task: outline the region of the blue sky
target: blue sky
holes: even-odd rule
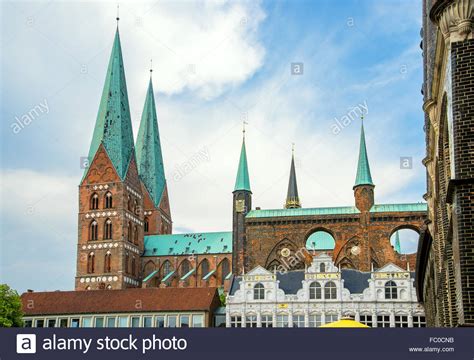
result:
[[[295,148],[299,192],[304,207],[352,205],[360,126],[356,118],[334,135],[333,126],[352,110],[365,104],[368,109],[365,119],[367,144],[377,203],[422,201],[425,181],[421,160],[424,156],[423,113],[421,109],[422,58],[420,49],[421,3],[409,0],[336,2],[325,1],[203,2],[120,2],[120,30],[133,126],[136,135],[144,102],[151,58],[158,117],[175,231],[218,231],[231,229],[231,197],[240,148],[242,121],[247,121],[247,146],[254,205],[264,208],[281,208],[285,198],[292,144]],[[37,290],[72,289],[74,280],[77,233],[77,189],[82,173],[79,159],[87,154],[99,103],[115,29],[116,2],[36,2],[2,2],[1,83],[2,87],[1,242],[0,281],[8,283],[20,291],[30,288]],[[400,169],[400,157],[412,157],[413,169]],[[303,63],[303,75],[291,75],[291,63]],[[415,244],[407,239],[407,247],[414,248]]]

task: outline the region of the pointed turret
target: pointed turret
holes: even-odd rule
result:
[[[232,264],[232,270],[233,274],[240,274],[247,266],[244,260],[244,256],[246,244],[246,240],[245,231],[246,233],[245,217],[252,207],[252,193],[250,187],[245,141],[245,123],[244,123],[242,147],[241,150],[239,163],[235,185],[233,193],[233,241]]]
[[[122,180],[125,178],[130,161],[134,153],[134,145],[132,127],[125,76],[118,26],[117,28],[108,67],[99,109],[88,156],[91,163],[100,145],[103,145],[116,171]]]
[[[374,185],[372,180],[369,163],[367,153],[363,121],[361,127],[360,143],[358,164],[357,171],[356,179],[354,187],[361,185]]]
[[[139,174],[154,203],[155,207],[159,206],[166,184],[161,146],[158,125],[152,81],[151,75],[140,124],[136,145],[138,169]]]
[[[251,192],[250,185],[249,175],[247,161],[245,142],[245,137],[242,143],[240,158],[237,175],[235,184],[234,191],[242,190]]]
[[[290,208],[300,208],[301,206],[298,194],[296,175],[294,159],[294,149],[292,149],[292,157],[290,169],[290,174],[288,188],[287,196],[285,206],[285,208],[289,209]]]
[[[368,158],[367,153],[363,121],[362,119],[360,141],[359,155],[355,185],[353,186],[356,207],[362,212],[369,212],[374,204],[374,190],[375,186],[372,180]],[[361,217],[365,222],[365,217]]]

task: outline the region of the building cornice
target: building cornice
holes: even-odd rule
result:
[[[474,0],[438,0],[433,6],[430,12],[430,17],[432,21],[438,25],[443,35],[446,44],[448,45],[453,42],[456,42],[474,38],[473,30],[474,22]]]

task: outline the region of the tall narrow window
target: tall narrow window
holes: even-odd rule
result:
[[[104,208],[109,209],[113,207],[112,196],[113,195],[109,192],[107,192],[105,196],[105,201]]]
[[[104,273],[110,273],[111,271],[111,253],[109,252],[105,255],[104,264]]]
[[[129,254],[130,253],[126,252],[125,257],[125,273],[129,273]]]
[[[309,298],[312,299],[321,299],[322,297],[321,285],[317,282],[313,282],[310,284],[309,291]]]
[[[96,210],[98,209],[99,197],[97,193],[95,193],[91,196],[90,203],[90,209],[92,210]]]
[[[220,284],[218,285],[224,285],[224,282],[227,276],[229,275],[230,271],[230,267],[229,262],[227,258],[226,258],[222,260],[221,265]]]
[[[112,222],[110,219],[106,219],[105,223],[104,224],[104,240],[107,240],[112,239]]]
[[[131,196],[128,196],[128,200],[127,207],[129,211],[132,211],[132,200]]]
[[[130,221],[128,224],[127,235],[127,239],[128,241],[132,242],[133,230],[132,224]]]
[[[207,259],[204,259],[201,263],[201,278],[204,278],[209,272],[209,263]]]
[[[163,265],[162,268],[162,277],[164,277],[169,274],[172,270],[172,268],[171,263],[167,260],[166,260]]]
[[[136,244],[137,246],[138,242],[138,237],[139,233],[138,230],[138,226],[135,225],[134,230],[134,244]]]
[[[395,282],[390,280],[385,283],[385,299],[396,299],[398,298],[397,293],[397,286]]]
[[[326,268],[324,263],[321,263],[320,266],[320,272],[323,273],[326,271]]]
[[[135,199],[133,203],[133,210],[136,215],[139,215],[139,211],[140,211],[137,200]]]
[[[144,232],[147,233],[148,233],[149,229],[149,221],[148,217],[145,217],[144,220]]]
[[[94,273],[95,269],[95,256],[93,252],[92,252],[88,255],[87,268],[87,273],[91,274]]]
[[[264,288],[263,284],[259,283],[257,283],[254,287],[254,300],[263,300],[265,297]]]
[[[93,220],[90,225],[89,230],[89,240],[97,240],[98,238],[98,224],[96,220]]]
[[[327,283],[326,284],[324,288],[325,295],[325,299],[331,299],[333,300],[337,298],[337,290],[336,286],[334,282],[331,281]]]
[[[132,272],[132,275],[135,276],[136,274],[136,261],[134,256],[132,256],[132,261],[131,265],[132,269],[131,268]]]

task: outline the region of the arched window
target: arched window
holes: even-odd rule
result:
[[[230,266],[229,262],[227,258],[226,258],[222,260],[221,265],[221,271],[220,285],[224,285],[224,282],[227,276],[229,275],[230,271]]]
[[[111,271],[111,253],[109,252],[105,255],[104,264],[104,273],[110,273]]]
[[[337,297],[337,290],[336,286],[334,282],[330,281],[331,282],[326,283],[324,289],[324,293],[325,299],[336,299]]]
[[[95,256],[93,252],[92,252],[88,255],[87,268],[87,273],[91,274],[94,273],[95,269]]]
[[[390,280],[385,283],[385,299],[396,299],[398,298],[397,293],[397,286],[395,282]]]
[[[209,263],[207,259],[204,259],[201,263],[201,277],[204,278],[209,272]]]
[[[125,273],[129,273],[129,254],[130,253],[126,252],[125,257]]]
[[[132,261],[131,265],[132,269],[131,268],[132,272],[132,275],[135,276],[136,276],[136,263],[135,256],[132,256]]]
[[[149,229],[149,221],[148,217],[145,217],[144,220],[144,232],[147,233],[148,233]]]
[[[138,215],[139,213],[139,208],[137,200],[135,199],[133,203],[133,209],[134,213]]]
[[[132,211],[132,200],[131,196],[128,196],[128,200],[127,207],[129,211]]]
[[[138,231],[138,227],[139,226],[135,225],[134,230],[134,244],[138,244],[138,237],[139,233]]]
[[[329,251],[335,249],[335,240],[331,234],[322,230],[320,230],[315,232],[309,236],[306,242],[306,249],[310,250],[319,251]]]
[[[182,277],[187,274],[190,270],[190,264],[188,260],[184,260],[181,264],[180,269],[180,277]]]
[[[257,283],[254,287],[254,300],[262,300],[265,298],[264,285],[260,283]]]
[[[96,210],[98,209],[99,197],[97,193],[93,193],[90,199],[90,209],[92,210]]]
[[[110,219],[106,219],[105,223],[104,224],[104,240],[107,240],[112,239],[112,222]]]
[[[326,268],[324,263],[321,263],[320,266],[320,272],[323,273],[325,272]]]
[[[107,192],[104,199],[104,207],[105,209],[109,209],[113,207],[113,201],[112,194],[109,192]]]
[[[169,274],[172,270],[172,268],[171,263],[167,260],[166,260],[163,265],[162,268],[162,277],[164,277]]]
[[[90,223],[89,232],[89,240],[97,240],[98,238],[98,224],[96,220],[94,220]]]
[[[312,299],[321,299],[322,297],[322,292],[321,285],[317,282],[312,282],[309,287],[309,298]]]
[[[130,222],[128,223],[127,236],[127,240],[131,242],[132,242],[133,234],[132,235],[133,231],[132,223]]]

